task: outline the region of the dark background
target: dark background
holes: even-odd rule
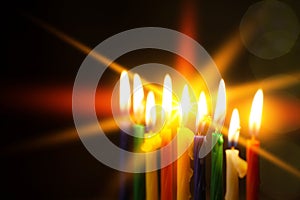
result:
[[[1,32],[2,62],[0,79],[1,97],[1,173],[1,195],[13,199],[117,199],[118,193],[118,182],[119,172],[103,165],[90,155],[75,134],[71,108],[71,97],[72,87],[77,71],[86,55],[58,38],[33,22],[29,16],[42,20],[91,48],[113,35],[132,28],[151,26],[164,27],[180,31],[182,27],[181,21],[183,9],[190,1],[163,1],[151,0],[141,1],[135,0],[114,1],[68,1],[30,1],[13,1],[1,8]],[[237,31],[242,17],[247,10],[255,1],[240,1],[236,0],[218,1],[193,1],[195,13],[195,34],[191,35],[212,55]],[[263,167],[270,178],[263,179],[261,194],[261,199],[299,199],[300,183],[298,178],[267,162]],[[243,47],[240,54],[231,64],[230,68],[222,74],[229,86],[239,85],[265,76],[274,75],[268,73],[256,74],[249,65],[249,58],[254,57]],[[278,148],[283,149],[292,154],[291,158],[286,157],[284,153],[280,157],[295,163],[294,167],[299,168],[299,122],[295,129],[289,130],[282,140],[276,140],[279,146],[271,147],[267,145],[278,156],[281,152]],[[66,130],[73,130],[71,139],[39,145],[26,145],[30,141],[56,134]],[[299,71],[299,50],[300,44],[299,38],[289,54],[282,59],[294,59],[292,69],[287,66],[280,73]],[[151,61],[158,58],[151,53],[140,52],[137,61],[128,60],[124,59],[122,64],[130,68],[137,64]],[[105,84],[109,88],[120,75],[108,71]],[[300,6],[299,1],[284,1],[293,9],[300,19]],[[288,92],[299,102],[299,82],[295,87],[289,88]],[[163,62],[172,64],[172,57],[166,55]],[[279,59],[271,61],[261,61],[267,64],[284,62]],[[244,196],[245,179],[241,183],[241,196]],[[242,158],[245,158],[245,148],[241,147]],[[108,116],[110,112],[104,112],[102,116]],[[290,148],[291,140],[295,144]]]

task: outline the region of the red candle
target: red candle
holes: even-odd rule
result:
[[[162,140],[162,147],[163,147],[169,143],[172,139],[172,132],[170,128],[169,128],[171,116],[172,108],[172,84],[171,79],[169,75],[166,75],[164,80],[164,84],[162,96],[162,106],[163,110],[162,114],[161,114],[164,126],[161,132],[160,132]],[[172,200],[173,198],[173,184],[174,180],[173,173],[173,167],[172,163],[167,166],[161,169],[161,200]],[[165,161],[170,159],[172,155],[172,148],[169,148],[162,151],[161,156],[162,163],[166,162]]]
[[[252,136],[251,140],[247,140],[247,150],[246,154],[248,165],[247,177],[246,186],[246,199],[249,200],[255,200],[259,199],[259,186],[260,182],[259,175],[259,157],[258,152],[260,144],[260,143],[256,138],[258,134],[260,128],[261,122],[262,113],[263,101],[263,93],[261,89],[259,89],[255,95],[252,105],[249,122],[249,129]]]
[[[248,166],[247,176],[246,187],[246,199],[249,200],[256,200],[260,198],[258,198],[259,190],[259,182],[260,184],[259,175],[259,157],[257,152],[259,148],[260,144],[260,142],[254,138],[247,141],[247,151],[246,155]]]
[[[161,169],[161,200],[172,200],[173,198],[173,168],[172,164],[169,164],[169,165]],[[166,129],[161,132],[162,142],[162,147],[166,145],[171,141],[172,137],[171,129]],[[170,159],[169,158],[172,153],[172,149],[168,149],[168,151],[166,151],[162,152],[161,157],[162,160],[166,159]]]

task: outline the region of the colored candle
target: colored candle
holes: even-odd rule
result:
[[[212,155],[211,182],[210,199],[215,200],[219,200],[223,199],[223,178],[222,174],[223,166],[223,136],[220,131],[222,127],[225,118],[226,110],[226,97],[225,84],[223,80],[221,80],[219,86],[217,103],[216,104],[215,112],[213,120],[213,124],[215,127],[215,132],[212,133],[212,145],[214,145],[211,154]]]
[[[162,107],[163,109],[161,114],[162,116],[162,121],[164,125],[163,130],[160,132],[162,140],[162,147],[168,144],[172,139],[172,132],[170,128],[169,129],[169,124],[171,120],[172,106],[172,84],[171,79],[169,75],[166,75],[164,79],[164,84],[162,98]],[[173,173],[173,168],[172,164],[169,164],[161,169],[161,200],[172,200],[174,195],[173,194],[173,184],[174,180]],[[161,158],[163,164],[165,160],[169,160],[172,155],[172,147],[161,152]]]
[[[212,153],[212,161],[211,180],[211,192],[210,196],[212,200],[219,200],[223,199],[223,178],[222,174],[223,158],[223,135],[217,131],[212,134],[212,144],[215,144],[211,153]]]
[[[206,199],[206,190],[205,171],[205,158],[199,158],[199,152],[202,145],[205,139],[205,136],[197,135],[194,138],[194,200],[202,200]]]
[[[201,135],[202,131],[203,132],[206,125],[206,119],[208,112],[207,106],[206,99],[204,92],[201,92],[199,97],[198,104],[198,110],[196,120],[196,134],[194,138],[194,153],[193,151],[194,159],[194,200],[205,200],[206,198],[206,189],[205,168],[205,158],[199,158],[199,153],[202,146],[205,140],[205,136]]]
[[[154,95],[152,91],[151,90],[148,94],[146,104],[146,111],[145,115],[146,123],[146,128],[148,132],[148,133],[145,134],[145,138],[144,143],[142,147],[142,149],[146,154],[146,200],[158,200],[159,196],[158,195],[158,178],[157,171],[150,170],[157,167],[157,159],[156,154],[150,154],[148,153],[154,151],[157,149],[161,146],[161,139],[159,134],[155,134],[151,132],[154,126],[155,128],[156,117],[155,100]]]
[[[129,114],[131,106],[131,99],[130,94],[131,96],[131,90],[128,75],[126,71],[121,72],[120,81],[119,101],[120,105],[120,114],[122,118],[122,121],[121,128],[125,130],[128,130],[130,126],[130,119]],[[124,200],[129,196],[129,192],[126,188],[126,179],[125,174],[120,172],[120,189],[119,198],[120,200]],[[120,147],[125,150],[129,148],[128,142],[129,138],[126,132],[125,132],[121,130],[120,133]],[[125,162],[123,153],[121,150],[120,159],[120,165],[124,165]]]
[[[226,155],[226,189],[225,200],[238,200],[239,198],[239,192],[238,177],[242,178],[246,175],[247,171],[247,162],[240,158],[239,155],[239,151],[235,149],[235,147],[238,141],[240,127],[240,123],[238,111],[237,109],[234,109],[232,115],[229,128],[228,137],[228,146],[232,149],[228,149],[225,151]]]
[[[257,153],[258,149],[259,149],[260,143],[258,140],[254,139],[251,139],[247,141],[247,147],[246,156],[248,165],[248,169],[246,183],[246,199],[249,200],[255,200],[259,199],[259,186],[260,182],[259,177],[259,157]]]
[[[144,92],[141,80],[139,76],[140,75],[134,74],[133,87],[133,109],[135,124],[133,127],[133,137],[134,135],[133,144],[133,151],[136,152],[141,152],[141,147],[143,143],[144,133],[144,129],[146,128],[142,124],[144,117],[144,107],[143,102],[144,96]],[[133,178],[133,198],[134,200],[138,200],[145,199],[145,178],[143,173],[134,173]],[[134,163],[135,171],[140,171],[140,168],[144,166],[144,163],[142,163],[138,160],[134,160]]]
[[[161,169],[161,200],[172,200],[173,198],[173,171],[172,164],[170,164],[165,167]],[[162,143],[162,147],[166,145],[170,142],[172,138],[172,134],[171,129],[165,128],[161,133]],[[168,160],[170,156],[172,153],[172,149],[170,148],[165,151],[162,151],[161,154],[161,159],[164,160]]]
[[[136,200],[140,200],[145,199],[145,178],[143,173],[134,173],[133,178],[133,184],[134,182],[133,189],[133,199]],[[141,147],[143,143],[144,131],[144,126],[140,125],[134,125],[133,127],[134,139],[133,144],[134,148],[134,152],[141,152]],[[136,160],[135,159],[134,164],[135,169],[140,169],[143,165],[144,164],[139,162],[141,161]]]
[[[193,174],[193,170],[192,170],[190,165],[190,161],[193,155],[192,146],[192,144],[191,146],[193,140],[194,134],[190,129],[183,127],[179,127],[178,130],[177,134],[178,144],[177,149],[178,147],[178,152],[185,152],[178,158],[177,163],[177,200],[187,200],[191,198],[190,187],[190,180]]]
[[[191,146],[191,141],[193,141],[194,133],[189,129],[185,127],[185,125],[188,120],[191,107],[190,99],[187,85],[185,85],[183,90],[181,102],[180,122],[180,128],[178,128],[177,133],[177,152],[183,152],[183,153],[177,160],[177,200],[187,200],[191,198],[190,187],[190,180],[192,176],[193,172],[190,165],[190,161],[192,157]]]
[[[249,200],[255,200],[259,199],[259,186],[260,182],[259,175],[259,157],[258,152],[260,144],[260,142],[254,137],[257,137],[260,128],[262,115],[263,103],[263,93],[261,89],[259,89],[256,93],[253,100],[250,114],[249,123],[249,129],[252,136],[251,140],[247,140],[247,150],[246,155],[248,164],[248,168],[246,184],[246,199]]]
[[[157,200],[159,199],[158,190],[158,176],[157,171],[150,171],[150,169],[156,168],[158,164],[156,154],[147,154],[148,153],[152,151],[154,151],[161,146],[161,138],[159,134],[158,134],[149,133],[145,134],[145,140],[142,149],[145,153],[146,152],[146,200]]]

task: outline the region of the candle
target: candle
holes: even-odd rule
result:
[[[144,125],[142,125],[143,121],[144,113],[144,106],[143,102],[144,96],[144,92],[141,80],[138,74],[134,74],[133,85],[133,112],[135,121],[135,125],[133,127],[134,140],[133,143],[133,151],[136,152],[140,152],[142,143],[143,143],[144,131]],[[140,173],[134,173],[133,180],[133,199],[136,200],[140,200],[145,198],[145,191],[144,193],[145,187],[144,174]],[[136,170],[135,171],[141,167],[143,167],[143,163],[139,163],[141,162],[137,160],[134,160],[134,166]]]
[[[120,115],[122,119],[122,121],[121,119],[122,124],[120,124],[124,130],[128,130],[128,129],[130,125],[129,116],[128,119],[125,117],[129,115],[131,107],[131,99],[130,94],[131,96],[131,90],[128,75],[126,71],[121,72],[120,81],[119,101],[120,107]],[[129,195],[128,193],[129,193],[126,189],[126,179],[125,174],[121,173],[120,176],[120,188],[119,199],[122,200],[127,198],[125,197]],[[128,147],[128,135],[124,131],[120,130],[120,146],[121,148],[126,150]],[[120,165],[124,165],[124,156],[122,151],[121,150],[120,159]]]
[[[160,134],[161,134],[162,142],[162,146],[164,146],[168,144],[172,139],[172,134],[171,129],[167,126],[170,121],[172,109],[172,84],[171,79],[169,75],[166,75],[164,79],[164,84],[162,98],[162,107],[163,109],[161,114],[164,122],[164,126]],[[161,169],[161,200],[172,200],[173,198],[173,169],[172,164],[169,164],[169,165]],[[168,160],[172,155],[172,148],[167,149],[169,150],[163,151],[162,150],[161,157],[162,162],[164,162],[164,160]]]
[[[211,154],[212,154],[211,183],[210,197],[212,200],[216,200],[223,199],[223,179],[222,175],[223,153],[223,136],[221,132],[221,130],[224,120],[226,112],[226,97],[225,84],[223,80],[221,80],[219,86],[217,103],[216,104],[215,112],[213,120],[213,124],[216,126],[215,130],[216,131],[212,133],[212,145],[214,145]]]
[[[255,95],[252,104],[249,121],[249,130],[251,134],[252,138],[249,140],[247,140],[247,150],[246,154],[248,165],[248,169],[246,183],[246,199],[249,200],[254,200],[259,199],[259,160],[258,152],[260,144],[260,143],[256,138],[258,134],[260,128],[261,122],[263,103],[263,93],[261,89],[259,89]]]
[[[192,154],[191,149],[189,146],[192,139],[194,135],[192,131],[184,126],[188,120],[191,107],[190,99],[187,85],[185,85],[182,93],[181,106],[181,112],[179,112],[180,120],[180,126],[177,132],[177,144],[178,152],[185,152],[178,158],[177,163],[177,200],[187,200],[191,198],[190,187],[190,180],[192,176],[193,172],[190,166],[190,158],[192,158]],[[188,139],[191,138],[191,140]]]
[[[155,150],[159,148],[161,144],[161,139],[159,134],[156,134],[152,132],[153,129],[155,125],[156,119],[155,99],[154,95],[152,91],[151,90],[148,94],[146,104],[145,120],[146,122],[146,130],[149,131],[145,134],[145,138],[144,143],[142,146],[142,150],[146,153],[146,200],[158,200],[159,196],[158,195],[158,182],[157,171],[150,171],[148,170],[157,166],[157,159],[156,154],[147,154],[147,153]]]
[[[228,134],[228,146],[232,149],[228,149],[225,151],[226,155],[226,189],[225,200],[237,200],[239,199],[239,195],[238,176],[241,178],[245,176],[247,172],[247,162],[240,158],[239,155],[239,151],[235,149],[235,147],[238,141],[240,126],[239,114],[237,109],[234,109],[232,113],[229,129]]]
[[[205,200],[206,198],[206,189],[205,170],[205,158],[199,158],[199,153],[202,145],[205,140],[205,136],[201,135],[203,132],[206,125],[206,118],[208,113],[206,99],[204,92],[201,92],[200,95],[198,102],[198,110],[196,120],[196,134],[194,138],[194,154],[193,152],[194,158],[194,200]]]

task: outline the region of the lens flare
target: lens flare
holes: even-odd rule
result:
[[[150,91],[147,96],[146,106],[145,113],[145,118],[146,126],[148,130],[152,129],[155,125],[156,121],[156,115],[155,98],[154,93],[151,91]]]

